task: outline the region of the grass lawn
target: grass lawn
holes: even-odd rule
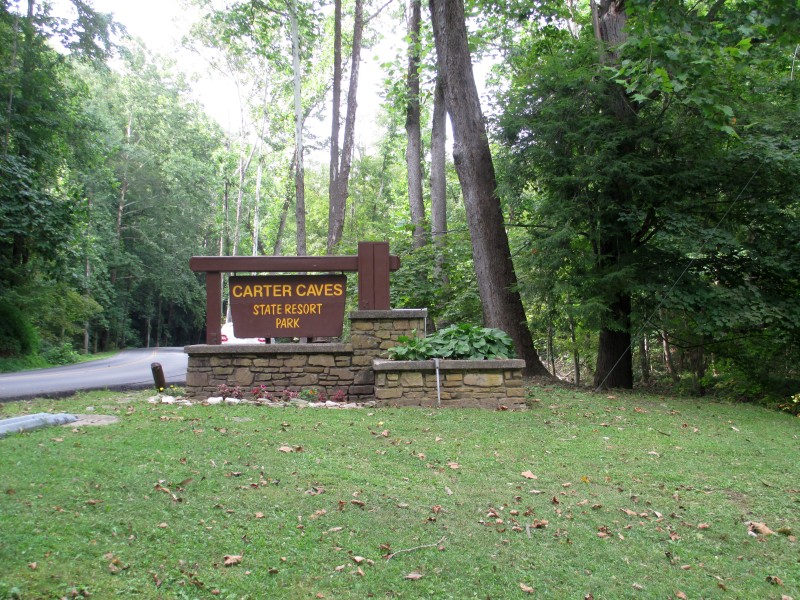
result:
[[[159,598],[596,598],[800,598],[800,451],[800,418],[751,406],[635,394],[593,394],[564,389],[533,387],[530,410],[519,412],[413,409],[312,410],[225,406],[151,405],[145,393],[87,393],[69,399],[0,404],[0,418],[44,411],[119,415],[120,423],[104,427],[50,428],[0,438],[0,598],[122,597]]]

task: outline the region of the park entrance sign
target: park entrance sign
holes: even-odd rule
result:
[[[298,256],[294,257],[272,256],[204,256],[190,258],[191,271],[205,273],[206,283],[206,345],[221,345],[222,273],[333,273],[356,272],[358,279],[358,310],[363,311],[390,310],[389,273],[399,269],[400,258],[389,254],[388,242],[359,242],[357,256]],[[329,279],[322,283],[321,296],[318,282],[314,287],[308,287],[314,279],[304,276],[296,276],[306,278],[290,283],[288,279],[274,283],[252,282],[250,288],[244,283],[234,290],[238,277],[232,277],[231,302],[247,300],[253,317],[261,319],[260,326],[265,326],[268,316],[281,331],[275,335],[264,333],[249,335],[241,334],[234,315],[234,329],[236,337],[335,337],[341,334],[341,321],[343,313],[339,317],[338,334],[329,334],[317,330],[298,333],[304,322],[309,323],[309,317],[319,316],[325,321],[334,314],[334,299],[340,299],[344,307],[345,286],[341,279]],[[312,304],[319,305],[320,315],[311,314]],[[282,276],[250,275],[271,280]],[[287,309],[306,313],[286,313]],[[285,319],[282,323],[274,320],[278,317]]]
[[[231,276],[229,280],[230,301],[234,332],[237,338],[337,337],[342,335],[346,294],[346,277],[342,275],[286,275],[282,276]]]

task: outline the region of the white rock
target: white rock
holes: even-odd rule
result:
[[[222,397],[209,397],[206,402],[210,405],[217,405],[222,403],[223,399]]]
[[[242,403],[241,402],[241,400],[237,398],[231,397],[226,397],[224,400],[226,404],[234,405]]]
[[[161,399],[157,396],[154,396],[147,399],[148,403],[152,404],[156,404],[160,403]]]
[[[161,399],[161,403],[166,404],[175,404],[176,401],[175,397],[171,396],[162,396]]]

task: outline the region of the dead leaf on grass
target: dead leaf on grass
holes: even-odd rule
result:
[[[404,576],[404,579],[411,580],[417,580],[422,579],[423,575],[417,572],[413,572]]]
[[[522,471],[521,476],[527,479],[530,479],[535,480],[539,478],[529,470],[527,471],[523,472]]]
[[[767,582],[774,585],[783,586],[784,584],[782,580],[778,577],[773,575],[769,575],[766,579]]]
[[[520,589],[525,593],[529,594],[533,594],[535,591],[533,587],[529,586],[526,584],[521,582],[519,585]]]
[[[292,447],[288,446],[282,446],[277,449],[281,452],[286,453],[290,453],[294,452],[294,449]]]
[[[459,469],[460,467],[459,463],[451,461],[450,460],[447,464],[449,468],[454,469]]]
[[[773,535],[775,532],[770,529],[765,523],[755,522],[748,522],[749,529],[748,530],[751,534],[756,535]]]
[[[224,558],[223,565],[226,567],[234,566],[240,564],[243,559],[243,555],[225,555]]]

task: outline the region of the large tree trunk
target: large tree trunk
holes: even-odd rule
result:
[[[500,202],[496,192],[496,179],[469,52],[463,2],[459,0],[430,0],[439,72],[444,78],[445,99],[453,128],[454,140],[454,160],[462,190],[473,249],[473,258],[485,325],[505,330],[514,341],[518,355],[526,361],[526,375],[549,376],[534,347],[523,306],[519,294]]]
[[[409,50],[407,80],[406,128],[407,136],[406,158],[407,168],[408,194],[413,235],[412,244],[414,248],[420,248],[426,244],[426,234],[424,226],[425,214],[423,197],[422,174],[422,147],[420,117],[420,84],[419,79],[420,57],[419,43],[421,19],[421,0],[409,0],[408,38]]]
[[[626,291],[619,291],[610,302],[609,313],[600,331],[594,382],[596,388],[633,388],[633,374],[631,324],[631,295]],[[602,45],[600,61],[606,63],[618,60],[616,49],[626,38],[625,26],[627,19],[625,11],[625,0],[600,0],[599,6],[592,0],[592,6],[595,34]],[[608,268],[614,268],[633,252],[633,242],[629,235],[620,231],[619,213],[610,212],[600,216],[598,269],[602,272]],[[611,88],[608,100],[610,113],[622,123],[633,123],[637,114],[628,100],[623,86],[618,85]],[[629,185],[623,181],[618,181],[610,185],[608,202],[613,206],[625,207],[631,204]],[[628,141],[623,141],[619,152],[625,154],[633,149]]]
[[[633,378],[630,325],[631,305],[631,298],[629,294],[620,294],[610,307],[615,324],[603,326],[600,331],[597,358],[594,381],[595,388],[599,389],[608,388],[620,388],[631,389],[633,385]]]

